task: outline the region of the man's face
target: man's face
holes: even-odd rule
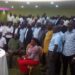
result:
[[[57,31],[57,27],[55,27],[57,26],[53,27],[53,33],[56,33]]]
[[[70,23],[68,26],[68,30],[71,31],[72,31],[73,27]]]
[[[14,35],[14,39],[18,39],[18,36],[16,35]]]

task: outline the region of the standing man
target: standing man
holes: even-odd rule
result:
[[[0,31],[0,48],[5,49],[6,45],[6,40],[2,35],[2,31]]]
[[[13,22],[14,17],[12,13],[9,13],[7,16],[7,22]]]
[[[67,31],[65,32],[64,37],[64,43],[63,56],[63,75],[67,75],[68,63],[70,67],[70,69],[71,75],[75,75],[75,61],[74,63],[75,59],[75,32],[73,30],[73,22],[70,22],[68,25]]]
[[[31,41],[33,34],[32,30],[30,25],[28,24],[26,28],[24,41],[25,49],[27,46]]]
[[[33,37],[37,39],[38,39],[40,30],[41,30],[41,23],[37,23],[37,26],[34,28],[33,33]]]
[[[19,44],[20,48],[24,48],[24,43],[25,33],[26,29],[24,24],[20,25],[20,28],[18,30],[19,42]]]
[[[48,52],[47,59],[47,75],[60,75],[60,71],[61,65],[60,57],[62,49],[62,37],[60,32],[59,27],[55,26],[54,28],[53,26],[53,35],[51,40],[49,44]]]
[[[43,53],[41,62],[44,69],[45,71],[46,65],[46,56],[48,52],[49,43],[50,43],[53,33],[52,26],[52,24],[48,24],[50,25],[47,25],[47,32],[43,41]],[[45,33],[44,32],[44,34],[45,34]]]

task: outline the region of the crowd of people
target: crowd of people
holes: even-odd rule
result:
[[[20,15],[18,16],[11,13],[7,15],[7,23],[3,22],[0,22],[0,48],[4,49],[6,51],[8,62],[8,67],[11,68],[13,63],[13,55],[17,54],[20,57],[17,60],[19,67],[20,71],[23,73],[28,74],[28,66],[34,66],[40,63],[42,64],[43,70],[45,75],[60,75],[61,68],[61,64],[63,64],[63,67],[62,71],[63,75],[67,75],[68,63],[70,67],[70,69],[71,75],[75,75],[75,16],[68,17],[64,16],[54,16],[50,17],[46,15],[46,13],[45,12],[42,16],[36,15],[38,16],[27,15],[29,16],[24,16]]]

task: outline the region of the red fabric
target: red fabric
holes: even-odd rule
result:
[[[18,59],[18,64],[19,68],[22,73],[26,73],[30,70],[28,70],[28,65],[31,66],[35,66],[39,64],[39,61],[35,61],[30,59]]]

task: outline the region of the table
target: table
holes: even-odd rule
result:
[[[8,70],[7,65],[6,54],[4,50],[2,49],[0,49],[0,75],[8,75]]]

